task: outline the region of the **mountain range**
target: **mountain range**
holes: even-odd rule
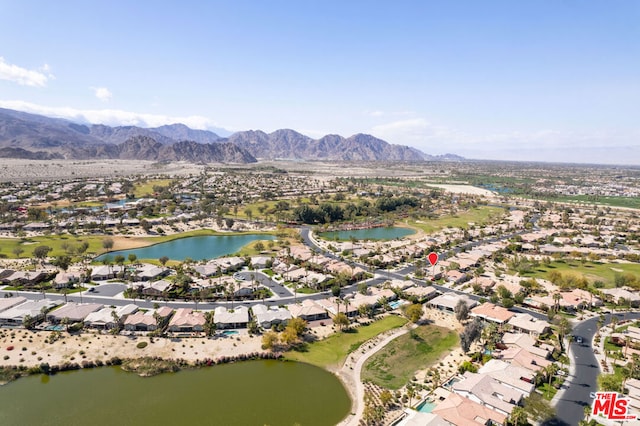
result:
[[[262,159],[326,160],[335,161],[461,161],[461,157],[451,154],[443,156],[431,156],[411,147],[391,144],[370,135],[357,134],[347,138],[337,135],[327,135],[319,139],[314,139],[287,128],[268,133],[258,130],[241,131],[224,138],[211,131],[191,129],[183,124],[174,124],[151,128],[132,126],[119,126],[113,127],[99,124],[89,125],[75,123],[67,120],[0,108],[0,157],[36,159],[133,159],[157,161],[187,161],[201,163],[220,162],[249,163]]]

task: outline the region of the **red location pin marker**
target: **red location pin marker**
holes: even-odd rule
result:
[[[432,252],[428,254],[428,260],[433,267],[437,262],[439,257],[437,253],[433,252]]]

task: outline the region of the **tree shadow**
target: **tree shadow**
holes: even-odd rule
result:
[[[570,426],[570,424],[562,420],[555,417],[550,419],[546,420],[539,424],[542,426]]]

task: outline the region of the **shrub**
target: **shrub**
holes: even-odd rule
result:
[[[136,346],[138,349],[142,349],[146,347],[148,344],[148,342],[144,341],[139,342]]]

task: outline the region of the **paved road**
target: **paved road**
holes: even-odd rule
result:
[[[273,280],[267,275],[259,271],[241,271],[235,274],[235,275],[242,278],[243,280],[250,281],[254,279],[259,283],[264,286],[268,288],[272,291],[276,298],[280,298],[290,296],[292,296],[292,292],[287,288],[281,284]]]
[[[597,378],[601,372],[592,348],[591,343],[596,332],[598,316],[578,323],[573,329],[572,335],[582,337],[583,343],[579,344],[575,342],[570,343],[569,353],[571,360],[571,375],[567,379],[568,386],[557,401],[556,408],[556,417],[544,423],[544,425],[577,425],[584,417],[584,407],[591,406],[592,401],[589,393],[597,391]],[[640,318],[640,312],[626,313],[626,319],[635,319]],[[610,322],[611,315],[607,313],[606,322]],[[623,319],[623,314],[615,314],[619,319]]]

